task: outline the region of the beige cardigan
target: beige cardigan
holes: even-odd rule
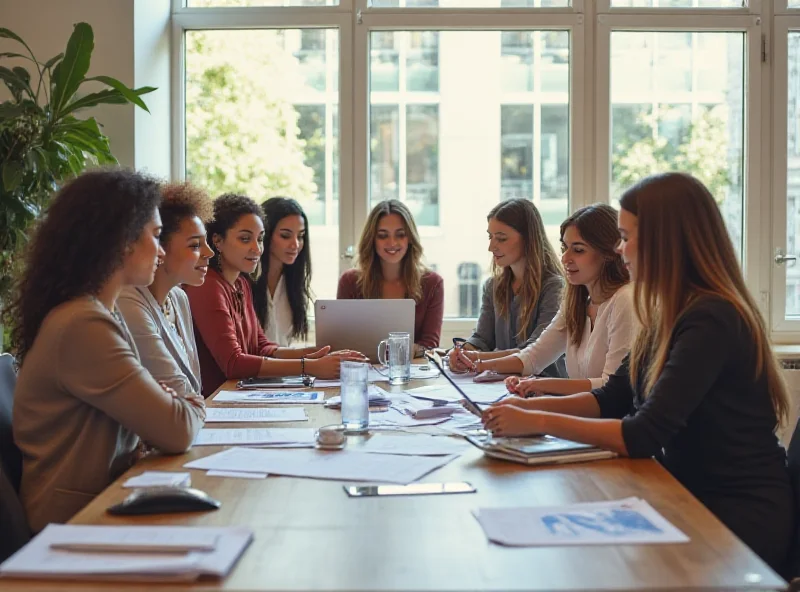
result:
[[[13,436],[23,455],[23,471],[20,494],[31,529],[37,533],[49,523],[67,521],[134,463],[139,437],[167,453],[180,453],[189,448],[204,419],[204,411],[166,393],[140,363],[134,343],[120,315],[112,316],[101,303],[91,297],[81,297],[58,306],[47,315],[19,372],[13,412]]]

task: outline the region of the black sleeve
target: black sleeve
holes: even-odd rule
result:
[[[740,316],[730,303],[716,299],[696,304],[679,319],[672,334],[672,341],[665,366],[655,384],[635,414],[622,420],[623,437],[629,456],[636,458],[647,458],[657,453],[672,439],[673,435],[685,427],[689,418],[715,383],[726,365],[729,357],[736,347],[747,347],[751,342],[743,343],[742,321]]]
[[[609,378],[605,385],[596,389],[592,390],[600,409],[600,417],[622,419],[633,411],[634,392],[629,379],[629,356],[626,355],[618,369]]]

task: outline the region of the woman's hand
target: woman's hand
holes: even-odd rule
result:
[[[538,435],[542,433],[542,412],[526,410],[516,406],[508,405],[494,405],[483,412],[482,420],[485,428],[495,436],[508,437],[514,437]]]
[[[526,408],[526,399],[522,398],[518,396],[511,396],[500,400],[492,404],[493,405],[489,408],[497,406],[509,405],[516,406],[522,408]]]
[[[332,352],[328,355],[339,357],[343,361],[348,361],[367,362],[368,360],[367,356],[366,356],[360,352],[353,350],[346,349]]]
[[[461,348],[453,348],[448,355],[448,364],[451,371],[455,373],[465,373],[470,371],[473,369],[475,362],[479,356],[479,352],[468,351]]]
[[[159,384],[165,392],[175,398],[180,398],[187,401],[190,404],[195,407],[203,410],[205,417],[205,400],[203,396],[194,392],[190,392],[182,396],[164,382],[159,381]]]
[[[306,364],[306,372],[321,379],[337,379],[340,375],[340,365],[342,358],[332,355],[325,355],[324,357],[313,359],[307,359]]]
[[[505,379],[505,385],[509,393],[515,394],[519,394],[518,387],[522,379],[518,376],[510,376]]]
[[[525,397],[533,397],[547,394],[547,388],[549,385],[549,378],[528,378],[526,379],[521,379],[516,386],[515,394]]]
[[[329,354],[330,350],[330,346],[325,346],[317,350],[318,349],[313,348],[304,348],[310,350],[307,354],[306,352],[302,357],[304,357],[307,359],[318,359],[323,357]]]

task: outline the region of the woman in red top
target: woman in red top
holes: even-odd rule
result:
[[[205,283],[199,287],[185,286],[192,312],[202,376],[203,395],[207,397],[218,389],[228,379],[255,377],[298,375],[303,373],[324,378],[338,378],[340,362],[347,359],[364,360],[363,356],[355,352],[345,351],[329,354],[330,347],[283,348],[267,340],[255,312],[250,284],[242,275],[255,272],[263,250],[264,230],[260,207],[248,197],[227,193],[214,201],[214,219],[207,227],[208,242],[214,251]]]
[[[380,202],[374,207],[367,220],[359,242],[357,268],[345,272],[339,280],[337,299],[397,299],[412,298],[416,301],[413,357],[419,357],[423,350],[439,346],[444,308],[443,280],[438,274],[428,269],[422,262],[423,251],[416,225],[408,208],[400,201],[393,199]]]

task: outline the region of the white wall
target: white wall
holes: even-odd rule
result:
[[[144,97],[152,115],[127,105],[103,106],[85,111],[82,116],[95,116],[110,140],[112,150],[122,166],[147,169],[160,176],[169,176],[169,0],[0,0],[0,24],[22,37],[41,62],[64,50],[75,23],[85,21],[93,27],[95,46],[88,75],[107,75],[118,79],[129,86],[158,86],[159,90]],[[25,52],[21,45],[6,39],[0,39],[0,51]],[[82,87],[81,92],[90,92],[103,86],[92,88],[87,84]],[[7,89],[0,89],[0,99],[8,98]],[[18,65],[31,66],[30,62],[20,61]],[[140,142],[134,142],[138,135]]]

